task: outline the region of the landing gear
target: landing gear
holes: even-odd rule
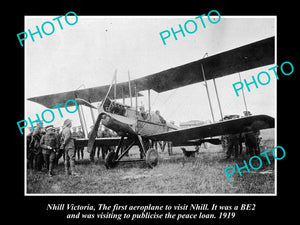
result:
[[[152,148],[150,149],[148,149],[146,153],[146,164],[151,168],[155,167],[158,163],[158,151],[156,149]]]
[[[105,159],[105,165],[107,169],[113,168],[117,165],[117,161],[115,160],[116,158],[116,153],[114,151],[110,151],[107,155]]]
[[[151,168],[155,167],[158,163],[158,153],[156,149],[152,148],[150,148],[150,141],[146,139],[143,139],[141,136],[137,135],[139,136],[129,138],[121,137],[117,148],[116,151],[112,151],[108,153],[105,159],[105,165],[107,169],[113,168],[116,167],[119,162],[130,162],[141,161],[145,161],[149,168]],[[140,160],[121,160],[128,152],[134,145],[138,145],[140,148]],[[127,147],[122,151],[121,150],[124,145]]]

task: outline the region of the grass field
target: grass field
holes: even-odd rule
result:
[[[231,181],[228,180],[224,170],[227,166],[234,166],[236,162],[241,168],[243,165],[243,160],[249,161],[249,156],[243,152],[237,160],[231,159],[225,159],[225,153],[220,146],[208,145],[206,150],[202,145],[199,152],[195,158],[185,158],[179,147],[173,148],[173,156],[168,156],[167,152],[160,152],[159,164],[154,169],[149,169],[144,162],[120,163],[116,168],[108,170],[104,167],[104,163],[101,158],[94,163],[90,163],[87,152],[85,152],[85,159],[76,162],[76,172],[80,173],[78,177],[64,175],[64,166],[61,160],[58,166],[55,170],[55,176],[49,178],[46,173],[27,170],[27,193],[64,194],[113,194],[117,193],[126,194],[233,194],[248,194],[252,193],[257,194],[264,193],[275,194],[274,175],[274,160],[270,154],[271,166],[262,156],[263,166],[258,170],[254,171],[249,167],[251,172],[249,174],[246,169],[242,170],[242,176],[237,172],[231,176]],[[139,150],[136,148],[130,151],[130,158],[139,158]],[[265,139],[263,143],[270,145],[274,144],[274,140]],[[266,148],[270,149],[274,146],[262,146],[262,152]]]

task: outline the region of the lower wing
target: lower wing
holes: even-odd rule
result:
[[[94,146],[118,146],[118,145],[120,141],[121,137],[110,137],[106,138],[96,138],[95,141]],[[89,139],[81,138],[77,139],[75,139],[75,145],[78,147],[84,147],[88,146],[88,143]],[[124,144],[129,144],[131,143],[125,136],[124,140]]]
[[[148,138],[157,141],[171,141],[176,145],[180,145],[181,143],[185,143],[191,140],[203,139],[209,137],[213,137],[222,135],[242,133],[245,132],[262,130],[263,129],[274,128],[275,122],[274,118],[266,115],[256,115],[252,116],[244,117],[236,119],[226,120],[219,122],[183,129],[161,133],[153,135],[148,136]]]

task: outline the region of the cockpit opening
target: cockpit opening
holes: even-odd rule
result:
[[[104,101],[103,108],[106,112],[119,115],[124,116],[125,116],[126,111],[126,107],[120,103],[119,103],[108,98]]]

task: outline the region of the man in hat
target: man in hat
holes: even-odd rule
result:
[[[43,134],[43,129],[40,123],[36,123],[36,124],[33,131],[30,145],[33,150],[33,153],[34,169],[38,171],[41,171],[43,163],[43,160],[42,149],[40,146],[40,141]]]
[[[79,138],[79,136],[77,132],[76,131],[76,127],[72,127],[72,131],[71,136],[72,134],[72,139],[75,140]],[[78,148],[75,144],[75,160],[76,158],[76,153],[78,152]]]
[[[81,159],[83,159],[84,155],[84,146],[80,146],[79,148],[78,146],[78,154],[77,152],[78,159],[80,159],[80,155],[81,155]],[[77,133],[79,138],[83,138],[85,137],[83,131],[82,133],[81,127],[78,127],[78,131]]]
[[[105,145],[101,146],[102,158],[104,161],[106,154],[107,156],[108,152],[114,150],[112,146],[108,146]],[[103,126],[104,127],[103,131],[99,134],[99,137],[104,138],[106,138],[113,137],[112,133],[110,131],[107,127]],[[99,145],[98,154],[97,153],[99,159],[99,155],[100,147]]]
[[[62,155],[63,157],[63,161],[65,161],[64,149],[59,148],[56,153],[55,164],[55,166],[58,166],[58,162]],[[56,127],[55,130],[55,132],[57,136],[59,142],[59,146],[61,145],[61,141],[62,131],[60,131],[60,127]]]
[[[56,157],[56,153],[59,147],[59,141],[53,125],[48,125],[50,126],[46,126],[46,134],[42,136],[41,140],[40,141],[40,145],[42,149],[42,152],[46,168],[48,170],[48,174],[49,176],[53,176],[53,172],[54,162]]]
[[[239,140],[240,135],[238,134],[232,134],[228,135],[228,148],[226,154],[226,158],[229,159],[233,153],[235,159],[239,158],[238,157]]]
[[[162,124],[166,124],[166,120],[160,115],[160,111],[158,110],[156,110],[155,113],[158,117],[160,121]]]
[[[94,162],[94,159],[96,150],[96,146],[94,146],[91,151],[90,154],[90,161],[93,162]],[[93,124],[90,128],[90,131],[88,133],[88,137],[89,139],[93,130],[93,126],[94,128]],[[98,136],[98,131],[96,136],[97,138]]]
[[[76,176],[79,174],[75,173],[75,146],[71,131],[72,123],[70,119],[66,119],[64,122],[63,126],[62,137],[62,143],[60,148],[61,148],[65,150],[65,174],[68,175],[72,175]]]
[[[33,129],[32,127],[28,127],[30,133],[28,134],[27,134],[26,138],[27,154],[27,163],[28,169],[32,169],[34,168],[33,165],[34,165],[33,163],[34,157],[33,146],[32,137]]]

